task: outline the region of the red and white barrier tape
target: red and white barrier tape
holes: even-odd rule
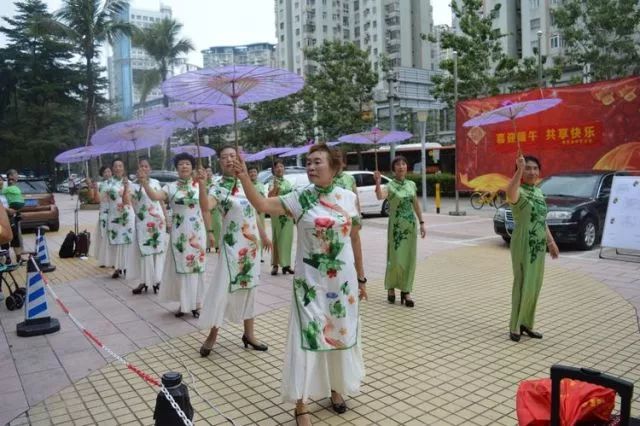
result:
[[[38,264],[32,259],[30,259],[36,267],[42,278],[46,288],[63,311],[82,332],[85,336],[95,344],[129,369],[149,384],[160,388],[160,389],[186,426],[193,426],[193,424],[187,417],[166,388],[162,384],[159,380],[127,361],[123,356],[121,356],[102,343],[95,335],[85,328],[79,320],[74,316],[57,295],[50,285],[48,280],[44,274],[40,269]]]

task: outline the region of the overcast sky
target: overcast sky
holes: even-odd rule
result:
[[[132,8],[159,10],[160,3],[167,5],[172,8],[173,17],[183,24],[183,36],[191,39],[197,49],[189,55],[189,62],[198,65],[202,66],[202,58],[200,51],[211,46],[222,45],[239,45],[260,42],[276,42],[274,0],[165,0],[161,2],[157,0],[132,0]],[[451,24],[450,0],[431,0],[434,11],[434,24]],[[12,0],[0,0],[0,16],[12,16],[15,11]],[[49,6],[49,10],[53,11],[61,6],[63,0],[44,0]],[[0,37],[0,45],[4,45],[7,41]]]

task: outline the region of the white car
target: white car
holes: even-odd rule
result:
[[[361,213],[366,214],[381,214],[387,217],[389,212],[388,202],[385,200],[377,200],[375,193],[375,184],[373,171],[344,171],[354,177],[356,183]],[[304,188],[310,184],[306,172],[302,170],[289,170],[285,172],[284,178],[288,180],[295,188]],[[390,179],[383,175],[382,178],[382,185],[389,184]],[[270,176],[264,180],[264,184],[268,186],[273,178]]]

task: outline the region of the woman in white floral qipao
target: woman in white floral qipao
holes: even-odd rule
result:
[[[112,161],[111,169],[114,176],[105,184],[104,190],[107,195],[108,202],[107,225],[107,234],[109,241],[109,256],[113,260],[115,269],[112,278],[118,278],[123,274],[129,279],[133,279],[139,276],[139,252],[136,245],[135,220],[135,214],[131,202],[130,183],[127,177],[124,162],[118,158]]]
[[[359,299],[366,298],[366,285],[358,283],[351,240],[360,227],[353,227],[353,220],[358,217],[356,194],[333,185],[333,178],[340,169],[340,157],[324,144],[317,144],[310,149],[306,162],[307,173],[312,185],[277,198],[263,198],[250,184],[245,165],[240,161],[236,163],[236,173],[245,188],[247,197],[257,210],[274,216],[288,213],[296,222],[298,234],[296,267],[293,282],[293,300],[289,320],[288,339],[285,354],[281,392],[283,401],[296,403],[295,417],[298,424],[311,425],[311,417],[306,406],[307,400],[329,397],[335,412],[343,413],[348,409],[342,395],[352,395],[358,392],[365,373],[360,341]]]
[[[264,351],[268,349],[267,345],[258,342],[254,334],[254,311],[257,286],[259,282],[261,240],[266,249],[270,249],[271,244],[255,211],[245,196],[244,185],[234,177],[234,166],[237,156],[236,148],[228,146],[221,149],[219,153],[220,168],[224,171],[222,178],[209,188],[208,205],[209,209],[217,208],[222,218],[221,239],[218,243],[220,249],[212,282],[206,294],[200,322],[201,327],[210,329],[210,333],[200,349],[201,356],[205,357],[209,355],[216,340],[218,332],[225,319],[232,322],[245,324],[242,339],[245,348],[249,346],[255,350]],[[207,196],[201,188],[201,197]],[[250,181],[248,185],[254,186]]]
[[[172,212],[172,224],[170,234],[170,242],[164,266],[164,274],[160,291],[160,300],[164,302],[175,301],[180,302],[180,307],[175,316],[179,318],[190,311],[194,317],[199,318],[199,310],[204,292],[204,286],[206,246],[206,235],[202,211],[208,212],[205,198],[200,198],[200,182],[192,178],[195,161],[194,157],[186,153],[182,153],[175,156],[173,161],[178,172],[179,180],[164,186],[161,191],[154,190],[149,183],[148,174],[143,170],[138,170],[138,178],[149,198],[155,201],[169,202]]]
[[[102,180],[94,185],[88,177],[85,181],[91,190],[90,198],[95,200],[96,194],[99,201],[99,216],[93,243],[91,246],[93,250],[93,254],[101,268],[114,266],[114,259],[110,258],[109,239],[107,233],[107,225],[109,206],[109,202],[108,195],[106,191],[108,183],[112,177],[112,173],[109,166],[102,166],[98,172]]]
[[[156,294],[160,284],[165,260],[166,244],[168,237],[166,230],[166,218],[164,206],[161,202],[151,200],[146,193],[142,184],[132,184],[132,202],[136,216],[136,226],[137,240],[141,258],[141,284],[136,288],[132,290],[133,294],[140,294],[148,289],[147,284],[151,285]],[[142,156],[138,161],[138,168],[148,175],[152,171],[148,158]],[[155,179],[148,179],[150,188],[156,191],[161,191],[161,183]]]

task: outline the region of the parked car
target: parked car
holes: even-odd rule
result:
[[[539,185],[544,194],[548,209],[546,221],[555,240],[559,243],[576,244],[581,250],[591,250],[601,238],[603,230],[611,187],[614,175],[623,175],[623,172],[601,171],[587,171],[581,172],[552,175],[542,180]],[[508,204],[503,204],[496,212],[494,216],[494,231],[502,237],[508,243],[515,226],[511,209]]]
[[[345,171],[355,178],[361,212],[364,214],[381,214],[385,216],[389,215],[389,208],[387,200],[377,200],[375,193],[375,183],[372,171]],[[304,188],[310,184],[306,173],[306,169],[302,168],[290,169],[285,168],[285,178],[296,188]],[[266,185],[269,185],[272,179],[271,174],[262,182]],[[382,184],[388,184],[391,180],[382,175]]]
[[[36,178],[28,178],[17,181],[17,185],[21,190],[25,200],[25,206],[20,210],[21,218],[21,225],[22,229],[32,229],[42,225],[48,226],[51,231],[58,231],[60,225],[58,208],[55,203],[55,199],[52,193],[47,180]]]
[[[158,180],[162,186],[168,183],[174,182],[178,180],[178,174],[176,171],[160,170],[153,170],[148,177]]]

